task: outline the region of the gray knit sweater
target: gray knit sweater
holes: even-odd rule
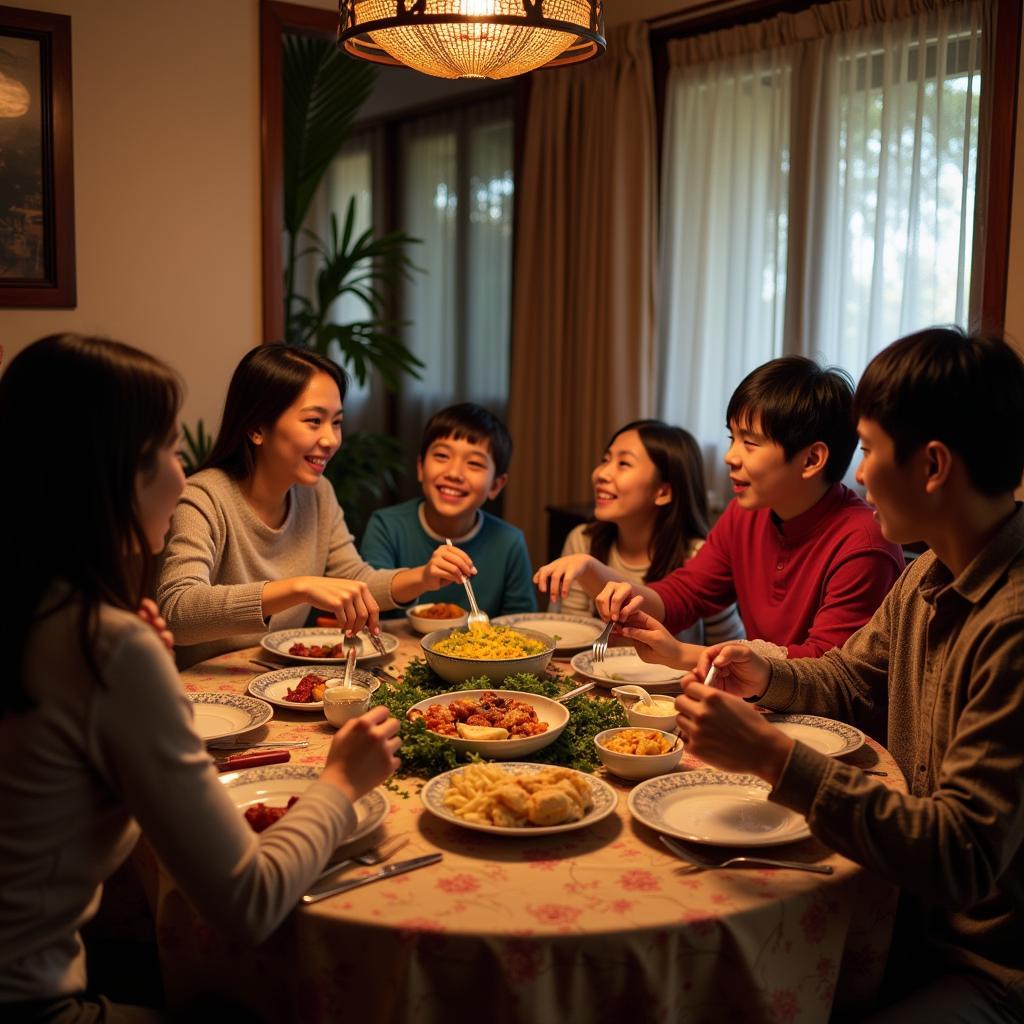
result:
[[[176,639],[179,665],[183,667],[227,651],[254,645],[269,631],[302,626],[310,612],[307,605],[295,606],[264,620],[261,597],[264,583],[299,576],[322,576],[365,581],[383,611],[396,607],[390,589],[397,570],[375,570],[361,559],[330,484],[323,478],[313,487],[294,486],[289,490],[287,516],[279,529],[269,527],[259,519],[246,500],[237,482],[220,469],[207,469],[190,477],[175,512],[159,576],[156,599]]]

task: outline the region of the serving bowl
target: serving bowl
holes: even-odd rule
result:
[[[668,739],[673,745],[666,753],[655,755],[626,754],[608,749],[604,743],[615,735],[632,730],[638,727],[631,727],[625,728],[621,727],[605,730],[595,736],[594,741],[600,759],[607,769],[623,779],[634,780],[644,780],[672,771],[678,764],[682,757],[684,746],[680,738],[663,730],[656,730],[644,727],[644,731],[656,732]]]
[[[468,618],[468,612],[464,611],[461,616],[442,619],[422,616],[421,612],[432,607],[439,602],[432,602],[415,605],[407,610],[406,617],[411,627],[420,634],[428,634],[441,628],[454,629],[466,626]]]
[[[455,750],[465,753],[476,753],[495,760],[510,760],[530,754],[542,749],[555,741],[569,723],[570,713],[566,706],[542,695],[510,690],[464,690],[435,695],[412,706],[407,713],[407,718],[417,711],[425,714],[428,707],[437,704],[446,705],[458,700],[478,700],[486,693],[497,692],[501,696],[515,699],[531,706],[535,711],[539,720],[548,724],[547,731],[528,737],[516,737],[500,740],[465,739],[434,732],[431,733],[449,742]]]
[[[429,667],[447,682],[458,683],[484,676],[492,682],[501,683],[507,676],[519,673],[543,674],[554,652],[555,644],[551,637],[533,630],[518,628],[514,631],[544,644],[544,648],[540,653],[513,658],[492,659],[467,658],[438,652],[433,649],[434,645],[459,630],[452,628],[434,630],[421,639],[421,646]]]

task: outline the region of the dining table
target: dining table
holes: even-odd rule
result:
[[[892,885],[809,837],[766,854],[832,866],[831,876],[762,866],[700,871],[672,855],[653,830],[633,819],[626,805],[633,784],[598,770],[616,792],[615,812],[587,828],[544,836],[497,836],[459,827],[428,812],[418,796],[423,780],[400,776],[381,791],[389,804],[381,826],[355,848],[370,849],[387,836],[406,839],[401,859],[441,852],[441,862],[295,909],[271,937],[257,947],[245,946],[206,925],[157,861],[151,860],[149,885],[165,988],[172,1003],[203,1005],[205,1000],[225,1001],[253,1020],[416,1022],[471,1019],[501,1022],[708,1021],[825,1022],[835,1010],[853,1013],[871,1003],[880,985],[895,918],[897,891]],[[309,745],[291,748],[291,765],[321,767],[334,730],[320,713],[274,709],[274,718],[238,743],[306,741]],[[186,691],[243,694],[269,655],[260,648],[247,648],[211,659],[181,672]],[[871,739],[844,760],[871,770],[885,785],[906,791],[903,775],[886,749]],[[383,624],[400,641],[393,654],[372,664],[399,680],[409,660],[422,655],[419,638],[403,619]],[[685,753],[676,771],[689,772],[704,766]],[[569,663],[553,660],[549,670],[571,676]],[[378,870],[356,867],[345,878]]]

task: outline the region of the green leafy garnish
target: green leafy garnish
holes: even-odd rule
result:
[[[484,760],[477,754],[461,756],[445,738],[427,730],[422,719],[411,723],[405,715],[412,706],[441,692],[487,689],[498,690],[516,690],[555,698],[573,687],[559,676],[523,673],[508,677],[502,684],[495,684],[484,677],[469,680],[461,684],[450,684],[437,677],[421,659],[415,659],[408,665],[401,684],[384,681],[372,697],[373,705],[385,704],[400,723],[401,748],[399,752],[402,762],[398,777],[427,779],[471,761]],[[569,723],[554,743],[522,759],[540,763],[555,764],[583,771],[592,771],[601,765],[592,739],[602,730],[628,725],[623,710],[615,699],[579,697],[571,702]],[[392,782],[388,787],[406,797],[410,795]]]

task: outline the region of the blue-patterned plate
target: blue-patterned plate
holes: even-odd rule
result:
[[[605,623],[596,617],[550,612],[505,615],[491,620],[492,624],[510,626],[522,625],[551,637],[555,644],[556,651],[578,650],[591,646],[603,630]]]
[[[574,671],[595,681],[600,685],[608,687],[625,684],[640,685],[650,691],[679,693],[679,680],[683,674],[681,670],[657,664],[650,664],[643,661],[632,646],[608,648],[603,661],[596,663],[590,650],[578,653],[571,660],[570,664]]]
[[[221,774],[219,778],[240,811],[260,802],[273,806],[285,806],[291,796],[299,796],[320,777],[321,769],[307,766],[289,765],[275,765]],[[355,831],[343,839],[348,844],[366,835],[383,822],[388,813],[389,804],[381,788],[377,788],[360,798],[354,806],[357,818]]]
[[[278,670],[262,674],[252,679],[248,685],[249,693],[276,706],[296,711],[323,710],[323,700],[303,703],[287,700],[285,696],[290,689],[294,689],[303,678],[313,671],[308,668],[295,667]],[[380,681],[370,673],[361,669],[353,669],[353,675],[355,683],[366,687],[371,694],[379,687]],[[344,667],[343,664],[335,668],[322,664],[316,674],[325,679],[335,680],[334,685],[341,685]]]
[[[297,643],[307,645],[333,646],[342,643],[344,636],[339,628],[307,627],[271,632],[262,638],[261,646],[268,651],[294,662],[319,664],[344,662],[344,654],[335,657],[315,658],[287,653],[290,647]],[[365,636],[359,636],[360,650],[356,661],[370,660],[381,657]],[[399,646],[399,639],[391,634],[382,631],[380,637],[387,655],[392,654]]]
[[[617,794],[606,782],[589,774],[566,769],[582,776],[590,784],[593,802],[591,809],[579,820],[556,825],[542,826],[505,827],[469,821],[457,816],[443,802],[453,776],[465,770],[460,768],[439,775],[429,781],[422,789],[420,795],[425,807],[432,813],[450,823],[473,830],[504,836],[527,837],[572,831],[592,825],[612,814],[617,805]],[[533,774],[555,766],[524,762],[506,762],[501,766],[511,773]]]
[[[771,786],[755,775],[726,773],[713,770],[698,770],[664,775],[640,783],[629,794],[627,805],[635,820],[659,832],[686,840],[723,846],[754,847],[781,845],[806,838],[810,831],[802,815],[766,800]]]
[[[273,716],[273,708],[265,701],[251,696],[221,692],[190,692],[185,695],[193,702],[194,708],[193,726],[201,739],[207,742],[246,732],[266,724]]]
[[[788,736],[805,744],[818,752],[834,757],[838,757],[857,751],[865,742],[865,735],[858,729],[845,723],[817,716],[794,714],[771,714],[766,716],[767,721],[771,722]]]

